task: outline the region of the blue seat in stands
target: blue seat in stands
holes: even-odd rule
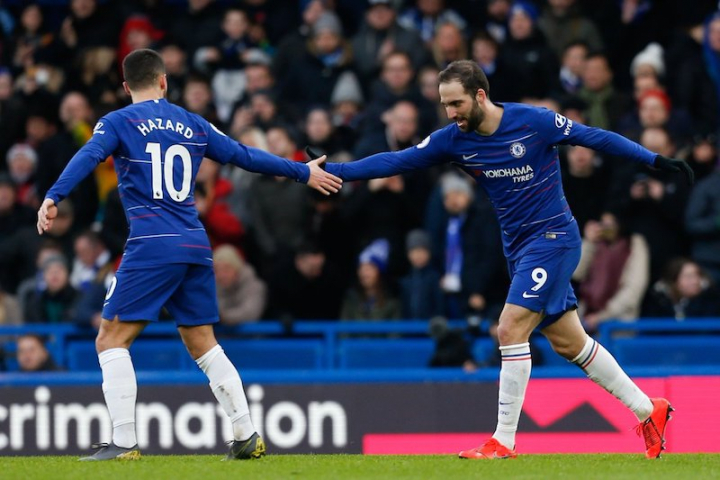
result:
[[[473,357],[478,364],[485,364],[491,361],[496,354],[497,350],[497,346],[493,339],[486,337],[475,339],[472,346],[472,351]]]
[[[427,368],[435,348],[434,340],[430,339],[403,338],[401,339],[342,339],[338,347],[338,362],[340,368],[357,369]]]
[[[324,344],[322,340],[306,339],[253,339],[245,340],[219,339],[220,343],[229,358],[238,369],[287,369],[296,370],[319,369],[324,367]]]
[[[657,335],[659,336],[615,339],[612,352],[622,365],[647,366],[707,365],[720,365],[720,336],[699,336]]]
[[[134,342],[130,349],[133,365],[136,370],[172,370],[187,369],[193,363],[180,339],[174,338],[165,340],[146,340],[140,339]],[[67,350],[68,371],[99,371],[98,359],[95,350],[94,340],[70,341]]]

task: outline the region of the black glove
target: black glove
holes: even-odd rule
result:
[[[309,160],[314,160],[324,155],[320,153],[309,146],[305,146],[305,151],[306,155],[311,159]],[[325,170],[325,165],[324,162],[321,166],[322,169]]]
[[[671,158],[660,155],[655,156],[654,167],[662,171],[673,172],[682,172],[686,179],[691,186],[694,182],[694,173],[692,169],[685,161]]]

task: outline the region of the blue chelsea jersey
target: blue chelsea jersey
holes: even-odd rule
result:
[[[504,110],[499,126],[493,134],[485,136],[474,131],[465,133],[453,123],[433,133],[416,146],[397,152],[379,154],[347,164],[328,164],[327,171],[347,180],[387,176],[443,163],[452,163],[473,177],[486,191],[495,209],[502,231],[503,244],[507,258],[513,261],[531,240],[545,233],[578,237],[577,228],[563,192],[557,148],[558,144],[580,145],[648,164],[653,164],[655,154],[641,146],[614,133],[580,124],[547,109],[520,104],[501,104]]]
[[[212,252],[207,235],[196,210],[194,195],[196,174],[203,158],[207,157],[224,164],[230,162],[252,171],[289,177],[306,182],[310,172],[306,165],[291,162],[240,144],[226,136],[201,117],[163,100],[150,100],[131,105],[111,113],[100,119],[94,129],[92,138],[73,158],[47,196],[58,202],[101,161],[113,154],[119,192],[130,228],[122,263],[123,267],[143,266],[168,263],[181,263],[212,264]]]

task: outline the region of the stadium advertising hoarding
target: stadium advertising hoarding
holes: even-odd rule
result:
[[[410,453],[453,453],[482,441],[494,431],[497,393],[495,383],[449,382],[392,384],[248,385],[247,392],[252,416],[273,453],[358,453],[381,454]],[[642,442],[634,433],[635,418],[622,405],[589,381],[576,379],[531,380],[518,436],[518,448],[521,453],[571,453],[604,452],[633,453],[642,451]],[[75,386],[0,387],[0,455],[76,454],[85,453],[93,442],[109,440],[111,427],[99,387]],[[137,414],[138,440],[145,453],[157,454],[222,453],[231,434],[230,426],[208,389],[201,385],[142,386],[139,393]],[[720,444],[709,435],[720,427],[720,416],[706,400],[720,395],[720,377],[673,377],[662,379],[643,379],[638,382],[650,395],[670,397],[678,411],[669,429],[668,448],[671,452],[720,452]]]

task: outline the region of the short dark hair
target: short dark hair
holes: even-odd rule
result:
[[[153,50],[149,49],[138,49],[127,55],[123,61],[123,73],[124,79],[130,90],[139,90],[154,86],[161,75],[165,74],[165,66],[161,56]]]
[[[440,83],[449,83],[456,81],[460,83],[464,89],[471,97],[475,97],[476,93],[480,89],[484,90],[487,95],[489,95],[489,83],[485,74],[476,62],[468,60],[459,60],[451,63],[443,70],[439,74],[438,78]]]

